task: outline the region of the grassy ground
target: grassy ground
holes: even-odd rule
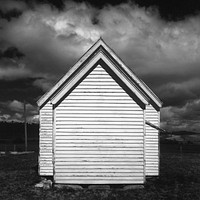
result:
[[[153,200],[164,199],[171,200],[175,199],[192,200],[196,200],[200,199],[200,154],[190,153],[186,153],[181,156],[179,153],[162,153],[160,167],[161,169],[159,179],[153,180],[148,180],[144,189],[140,189],[127,191],[124,191],[119,188],[114,188],[110,190],[90,190],[86,188],[82,190],[78,191],[63,189],[44,190],[39,188],[35,188],[34,185],[39,182],[39,178],[33,167],[37,164],[37,154],[19,155],[0,156],[0,199],[5,200],[10,199],[21,200],[25,199],[29,200],[36,199],[63,199],[72,200],[76,199],[85,200],[132,200],[136,199],[143,200]]]

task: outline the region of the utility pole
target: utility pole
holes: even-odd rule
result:
[[[26,115],[26,103],[24,99],[24,125],[25,139],[25,151],[27,151],[27,128]]]

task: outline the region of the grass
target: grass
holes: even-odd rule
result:
[[[63,189],[44,190],[40,188],[35,188],[34,185],[40,181],[40,180],[34,168],[37,163],[37,154],[17,155],[0,156],[0,199],[5,200],[11,199],[18,200],[47,199],[65,200],[63,199],[72,200],[78,199],[83,200],[134,200],[155,200],[159,199],[176,200],[196,200],[200,199],[200,154],[190,153],[185,153],[181,155],[180,153],[161,153],[160,171],[160,175],[158,179],[149,179],[145,185],[144,189],[125,191],[115,187],[110,190],[90,190],[86,188],[78,191]]]

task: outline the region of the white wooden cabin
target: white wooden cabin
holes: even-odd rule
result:
[[[39,175],[44,176],[53,176],[54,183],[69,184],[143,184],[148,176],[159,176],[159,140],[158,131],[147,124],[146,121],[159,127],[160,121],[160,110],[162,103],[158,98],[124,63],[107,45],[104,41],[100,38],[78,61],[57,84],[46,93],[38,102],[40,109]]]

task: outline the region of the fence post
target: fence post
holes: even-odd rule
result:
[[[24,124],[25,138],[25,151],[27,151],[27,128],[26,115],[26,103],[24,100]]]

